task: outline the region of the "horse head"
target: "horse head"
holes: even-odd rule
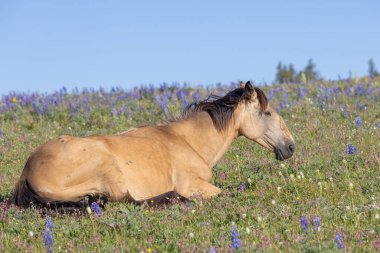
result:
[[[264,93],[261,89],[252,86],[248,81],[245,85],[241,85],[241,89],[244,89],[244,98],[240,104],[239,115],[236,115],[239,135],[245,136],[245,137],[258,143],[264,147],[274,152],[277,160],[282,160],[290,158],[293,154],[295,150],[295,142],[282,117],[268,105],[267,99]]]

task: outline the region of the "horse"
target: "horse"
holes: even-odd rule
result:
[[[274,153],[277,160],[289,159],[295,151],[295,142],[282,117],[270,106],[263,91],[249,82],[232,90],[222,97],[210,98],[190,105],[179,118],[163,124],[140,127],[115,135],[79,137],[61,136],[38,147],[29,157],[10,199],[14,205],[27,207],[34,204],[63,203],[78,203],[91,196],[106,196],[109,201],[132,201],[140,202],[172,194],[187,199],[197,196],[205,199],[221,194],[221,189],[211,184],[212,169],[237,137],[243,136],[259,144]]]

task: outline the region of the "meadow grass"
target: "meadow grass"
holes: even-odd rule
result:
[[[52,94],[12,93],[3,97],[0,104],[0,196],[3,201],[0,205],[0,252],[46,252],[44,234],[48,231],[53,240],[52,252],[209,252],[211,248],[217,252],[333,252],[342,250],[355,252],[380,251],[380,79],[365,78],[357,80],[325,81],[265,86],[263,87],[270,100],[270,104],[280,112],[296,141],[297,147],[293,158],[283,162],[276,161],[274,155],[252,141],[239,137],[214,169],[212,183],[222,189],[222,195],[209,200],[195,199],[191,202],[175,202],[169,205],[157,207],[127,203],[110,203],[105,206],[100,217],[92,212],[64,214],[35,208],[21,209],[5,204],[32,150],[50,139],[64,134],[78,136],[101,134],[113,134],[124,131],[133,126],[158,123],[176,116],[192,101],[206,98],[211,93],[222,95],[233,87],[229,85],[194,88],[176,85],[162,85],[158,87],[141,87],[126,91],[122,89],[104,90],[89,90],[68,92],[64,89]],[[232,230],[235,226],[234,240],[240,241],[238,249],[232,249]],[[51,218],[55,228],[46,228],[46,216]],[[354,146],[348,151],[349,143]]]

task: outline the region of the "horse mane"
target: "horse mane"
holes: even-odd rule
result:
[[[202,101],[193,103],[186,108],[183,113],[183,117],[187,117],[191,115],[196,112],[206,111],[210,116],[216,129],[219,131],[226,129],[238,104],[242,102],[242,101],[249,102],[251,98],[251,92],[247,91],[247,89],[241,87],[233,90],[229,92],[224,96],[222,97],[214,95],[209,96],[208,98]],[[256,87],[253,87],[257,95],[257,98],[261,107],[260,113],[266,110],[268,104],[266,95],[262,90]]]

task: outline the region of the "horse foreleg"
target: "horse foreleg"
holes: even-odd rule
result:
[[[201,197],[206,199],[209,198],[216,196],[221,193],[221,189],[215,186],[208,182],[198,178],[198,179],[193,180],[181,185],[180,186],[176,188],[176,192],[182,196],[189,199],[194,196],[200,195]]]

